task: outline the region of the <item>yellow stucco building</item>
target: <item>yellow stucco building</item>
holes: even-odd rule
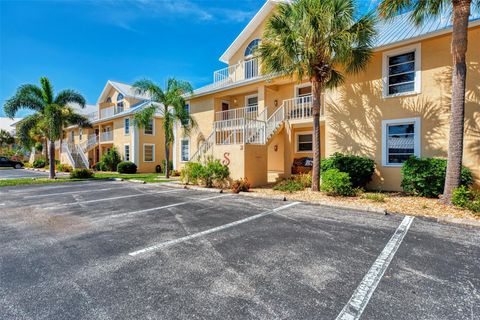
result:
[[[57,157],[63,163],[69,164],[76,168],[91,167],[100,161],[102,154],[114,146],[124,161],[130,161],[136,163],[138,172],[154,172],[157,165],[163,166],[162,162],[165,158],[164,132],[162,126],[162,118],[157,114],[149,126],[140,128],[134,126],[133,117],[136,112],[151,104],[148,95],[139,95],[131,85],[109,80],[101,93],[96,105],[87,107],[85,111],[80,109],[91,121],[93,128],[83,129],[73,126],[65,129],[63,140],[56,143]]]
[[[321,129],[321,146],[322,158],[337,152],[367,156],[376,162],[376,171],[369,188],[387,190],[400,190],[401,176],[400,169],[403,161],[411,155],[426,157],[447,157],[450,108],[452,57],[450,52],[451,26],[449,17],[442,17],[422,27],[415,27],[404,14],[380,25],[373,56],[366,70],[355,76],[347,76],[345,83],[336,89],[325,92],[322,98]],[[179,169],[188,161],[197,160],[199,156],[210,155],[229,165],[232,178],[248,178],[253,185],[262,185],[279,177],[289,177],[292,173],[292,165],[295,159],[312,156],[312,133],[311,88],[309,82],[299,83],[289,78],[261,74],[261,61],[254,57],[253,51],[261,40],[265,22],[275,9],[277,1],[267,1],[219,59],[229,66],[214,72],[214,83],[196,90],[188,102],[190,113],[198,121],[198,128],[187,137],[177,128],[173,156],[175,168]],[[464,165],[471,169],[478,187],[480,175],[480,17],[473,17],[469,25],[468,37],[469,45],[467,56],[468,71],[466,99]]]

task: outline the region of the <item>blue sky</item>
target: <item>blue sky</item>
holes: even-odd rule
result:
[[[36,0],[24,1],[0,0],[0,97],[1,105],[0,116],[4,116],[3,104],[15,91],[18,86],[25,83],[37,83],[41,76],[48,76],[57,90],[72,88],[82,93],[90,104],[94,104],[108,79],[130,83],[145,76],[161,83],[170,77],[190,81],[196,88],[212,81],[212,72],[225,66],[218,58],[263,4],[265,0],[128,0],[40,1]],[[358,1],[363,9],[370,7],[370,1]]]

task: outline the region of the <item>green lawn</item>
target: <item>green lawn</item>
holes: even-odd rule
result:
[[[148,183],[168,182],[169,180],[164,178],[164,175],[160,175],[155,173],[149,173],[127,174],[119,174],[114,172],[110,173],[106,172],[102,172],[100,173],[94,173],[93,179],[121,178],[126,180],[130,180],[132,179],[144,181]],[[55,183],[78,181],[85,180],[83,179],[71,179],[67,176],[60,176],[55,180],[51,180],[47,178],[24,178],[4,180],[0,180],[0,187],[24,185]]]
[[[111,178],[121,178],[127,180],[131,180],[131,179],[144,181],[148,183],[161,182],[167,182],[171,180],[165,179],[165,175],[161,175],[156,173],[147,173],[125,174],[121,174],[113,172],[112,173],[108,173],[100,172],[101,173],[96,173],[94,174],[94,178],[100,179]]]

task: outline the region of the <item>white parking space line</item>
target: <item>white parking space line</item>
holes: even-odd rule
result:
[[[47,207],[42,207],[42,209],[48,209],[60,207],[65,206],[77,205],[82,204],[88,204],[98,202],[115,200],[119,199],[123,199],[142,196],[154,195],[168,193],[172,193],[176,192],[185,191],[185,189],[173,189],[171,190],[166,190],[154,192],[143,192],[138,194],[128,195],[119,196],[107,198],[95,199],[93,200],[77,201],[73,203],[62,203]]]
[[[83,193],[94,192],[111,190],[116,189],[123,189],[132,188],[129,186],[126,186],[122,187],[116,187],[102,188],[98,189],[94,188],[87,190],[71,191],[55,193],[42,194],[38,195],[25,196],[23,197],[24,199],[33,198],[47,197],[56,195],[73,194]]]
[[[176,239],[171,240],[164,242],[139,250],[129,253],[130,256],[135,256],[152,251],[158,250],[167,247],[184,242],[207,235],[216,232],[221,231],[245,223],[258,219],[265,216],[270,215],[281,210],[291,207],[300,203],[301,202],[292,202],[292,203],[270,210],[264,212],[253,216],[220,226],[197,233]]]
[[[387,244],[361,282],[348,302],[336,318],[338,320],[355,320],[360,318],[365,308],[393,258],[409,229],[415,217],[405,216],[403,220]]]
[[[158,210],[174,207],[180,206],[182,205],[205,201],[220,198],[234,195],[232,194],[222,194],[222,195],[205,198],[203,198],[193,201],[188,201],[177,203],[167,205],[163,206],[146,209],[129,212],[112,215],[109,216],[102,219],[108,219],[121,217],[139,214],[145,213]]]

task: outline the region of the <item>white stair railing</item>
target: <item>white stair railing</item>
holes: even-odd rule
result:
[[[212,131],[210,135],[207,138],[200,146],[194,154],[190,157],[190,161],[195,161],[199,160],[201,156],[208,152],[209,149],[213,146],[214,142],[215,135],[213,134],[216,132]]]
[[[277,108],[271,116],[267,119],[266,124],[266,140],[268,140],[273,133],[277,130],[280,125],[284,122],[285,118],[285,108],[283,103],[279,108]]]
[[[265,144],[266,134],[266,129],[265,131],[266,126],[264,121],[256,120],[247,120],[245,125],[244,128],[244,132],[243,137],[244,135],[245,139],[244,143],[249,144]]]
[[[75,145],[77,154],[79,154],[81,159],[83,163],[86,168],[89,168],[89,161],[87,157],[80,146],[79,145]]]
[[[62,144],[62,148],[61,152],[66,154],[67,158],[70,163],[72,167],[75,167],[75,162],[72,156],[69,144],[68,143],[64,141]]]
[[[215,121],[219,121],[236,119],[241,118],[252,119],[256,119],[258,115],[258,106],[250,106],[248,107],[238,108],[222,111],[216,112],[215,115]]]
[[[79,145],[81,149],[84,153],[86,153],[93,147],[97,144],[98,144],[98,136],[94,134],[93,135],[89,135],[87,139],[81,143]]]

